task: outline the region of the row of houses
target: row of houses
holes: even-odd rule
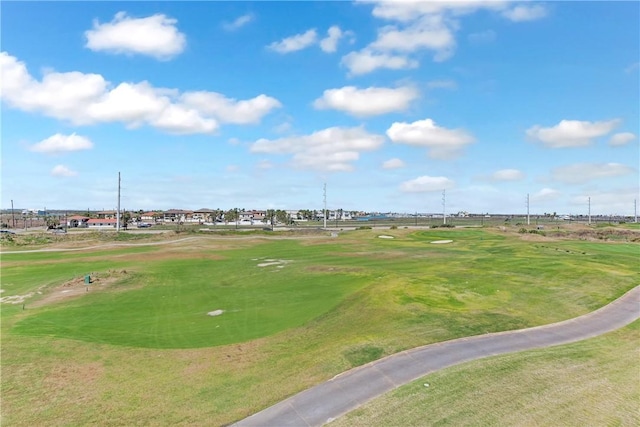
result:
[[[133,213],[129,212],[121,212],[121,225],[125,226],[125,222],[130,222],[136,224],[201,224],[210,225],[216,223],[228,223],[224,211],[208,209],[190,210],[171,209],[166,211],[153,211]],[[74,215],[66,218],[66,226],[70,228],[115,228],[117,224],[117,210],[95,212],[95,218],[81,215]],[[237,219],[232,222],[249,225],[263,224],[267,222],[267,211],[261,210],[238,210]],[[324,220],[324,211],[316,211],[284,210],[287,218],[294,221]],[[340,220],[351,220],[354,216],[354,212],[339,210],[329,210],[327,214],[327,220],[333,221]]]

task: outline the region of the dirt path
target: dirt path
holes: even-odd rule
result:
[[[615,301],[591,313],[561,322],[532,328],[468,337],[429,345],[401,352],[340,374],[328,381],[306,390],[234,424],[235,427],[254,426],[321,426],[353,410],[367,402],[387,392],[440,369],[485,357],[564,344],[591,338],[622,327],[640,318],[640,285]]]

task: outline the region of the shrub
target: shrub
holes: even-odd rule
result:
[[[395,225],[393,225],[389,228],[392,230],[398,229],[397,228],[397,226]]]

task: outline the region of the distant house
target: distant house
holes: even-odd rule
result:
[[[108,210],[110,211],[100,211],[96,213],[98,219],[116,219],[117,211],[113,210]]]
[[[207,222],[211,222],[216,221],[214,217],[217,212],[211,209],[203,208],[198,210],[193,211],[191,218],[191,221],[201,223]]]
[[[176,209],[171,209],[163,212],[163,216],[162,221],[164,222],[168,222],[183,223],[187,221],[192,219],[193,212],[184,210]]]
[[[151,212],[145,212],[141,214],[140,215],[140,220],[141,222],[150,223],[155,223],[158,218],[162,217],[163,213],[161,212],[155,212],[149,211]]]
[[[115,219],[101,219],[98,218],[94,219],[88,219],[87,223],[87,227],[90,228],[94,229],[109,228],[115,228],[117,224],[117,220]]]
[[[88,217],[78,215],[74,215],[67,218],[67,227],[72,228],[87,228],[88,226],[88,221],[91,219]]]

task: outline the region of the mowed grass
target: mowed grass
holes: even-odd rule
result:
[[[370,426],[374,425],[395,426],[475,426],[498,425],[521,426],[636,426],[640,424],[640,320],[624,328],[589,340],[572,344],[484,359],[453,367],[431,374],[386,394],[347,414],[330,425],[337,427]]]
[[[88,252],[2,255],[2,296],[42,289],[43,296],[74,274],[125,268],[131,275],[110,287],[94,290],[81,297],[41,307],[2,305],[2,425],[134,425],[223,425],[235,421],[347,369],[408,348],[452,338],[554,322],[589,312],[620,296],[639,282],[638,244],[576,242],[550,239],[524,240],[518,234],[479,229],[411,231],[405,230],[365,230],[343,233],[339,237],[292,240],[196,240],[177,246],[123,248]],[[430,241],[452,239],[454,243],[438,245]],[[223,315],[211,317],[206,312],[223,309]],[[395,239],[379,239],[378,234],[393,235]],[[283,263],[258,267],[278,260]]]

